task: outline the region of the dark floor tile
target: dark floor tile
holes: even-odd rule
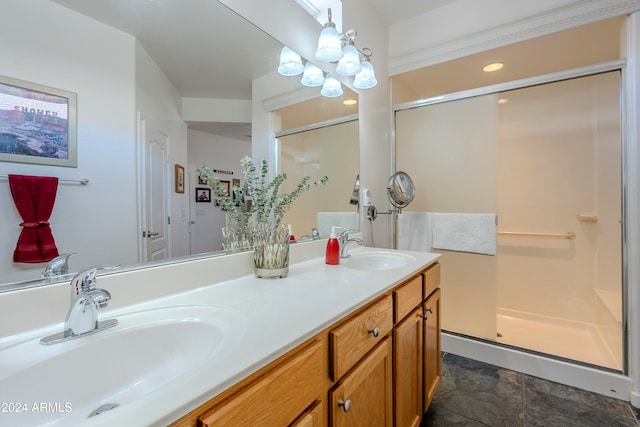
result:
[[[638,408],[631,406],[631,409],[635,416],[636,420],[640,421],[640,408]]]
[[[451,354],[446,354],[443,360],[443,369],[441,385],[433,400],[433,404],[440,408],[494,427],[505,426],[511,427],[523,425],[523,374],[518,373]]]
[[[527,397],[529,392],[535,392],[570,401],[584,406],[593,408],[615,417],[634,418],[632,407],[628,402],[594,393],[573,387],[529,376],[525,376],[525,405],[528,404]]]
[[[420,427],[447,427],[451,426],[472,427],[484,427],[487,425],[482,423],[455,413],[436,404],[432,404],[427,412],[423,417]]]
[[[607,410],[569,398],[538,391],[525,390],[525,427],[539,426],[550,427],[570,427],[574,426],[585,427],[600,427],[604,426],[611,427],[624,426],[637,427],[638,423],[635,419],[619,414],[612,413]]]

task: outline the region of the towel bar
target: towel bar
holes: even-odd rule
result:
[[[513,232],[501,231],[496,233],[499,235],[524,236],[539,237],[543,237],[562,238],[572,240],[576,238],[575,232],[559,233],[540,233],[518,232]]]
[[[89,183],[89,179],[83,178],[81,179],[61,179],[57,180],[60,182],[71,183],[78,183],[84,185],[88,184]],[[0,179],[8,179],[8,175],[0,175]]]

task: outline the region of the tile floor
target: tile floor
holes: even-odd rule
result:
[[[566,427],[585,427],[594,426],[603,427],[626,426],[640,427],[640,410],[633,408],[629,403],[527,375],[451,354],[443,354],[442,380],[441,384],[428,411],[424,416],[420,427],[480,426],[507,427],[523,426]]]

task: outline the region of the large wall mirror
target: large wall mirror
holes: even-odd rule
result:
[[[146,265],[139,252],[139,208],[136,184],[138,123],[136,116],[141,102],[160,105],[169,99],[179,105],[179,98],[251,100],[251,80],[276,71],[281,44],[217,1],[143,2],[135,4],[127,0],[56,0],[31,9],[19,4],[6,9],[1,23],[15,22],[16,32],[8,25],[0,34],[4,39],[0,46],[4,52],[19,51],[26,61],[0,66],[0,74],[31,81],[39,81],[66,89],[72,87],[78,94],[79,168],[38,169],[30,165],[1,163],[3,172],[64,177],[87,177],[91,182],[86,186],[66,186],[59,191],[52,224],[60,252],[79,252],[70,259],[72,271],[96,264]],[[171,150],[166,179],[170,192],[171,226],[179,232],[172,236],[173,260],[185,260],[204,251],[189,244],[190,196],[197,184],[197,177],[191,176],[188,166],[207,163],[219,168],[214,159],[187,159],[187,128],[204,134],[221,135],[231,141],[250,139],[250,123],[198,120],[170,123],[171,117],[153,117],[169,127],[180,128],[185,142],[169,134]],[[0,266],[0,291],[15,288],[15,283],[39,278],[45,264],[17,265],[10,260],[19,232],[15,209],[5,180],[0,191],[3,199],[0,218],[0,230],[3,235]],[[333,185],[341,185],[345,204],[339,207],[317,205],[316,209],[326,211],[356,209],[348,203],[358,166],[357,158],[358,144],[357,121],[352,120],[326,127],[347,126],[350,130],[338,132],[345,156],[347,151],[356,158],[340,166],[340,178],[327,171]],[[162,72],[177,91],[164,98],[140,100],[140,87],[146,87],[154,76],[141,74],[138,60],[140,47]],[[29,23],[47,32],[45,23],[53,19],[58,22],[57,26],[70,28],[59,38],[58,48],[44,54],[37,47],[38,29],[29,37],[17,36],[20,25]],[[317,122],[325,120],[316,108],[338,110],[321,104],[327,100],[319,99],[321,107],[314,107],[314,99],[292,108]],[[184,195],[174,192],[173,163],[185,165],[188,181]],[[24,70],[46,63],[49,77]],[[341,153],[321,153],[324,148],[320,145],[313,149],[327,159],[336,159]],[[341,104],[344,98],[358,99],[355,93],[346,91],[345,96],[332,101]],[[298,235],[309,234],[310,224],[300,225]],[[82,77],[76,88],[68,70]],[[357,103],[347,111],[338,114],[357,115]],[[317,212],[307,210],[303,216],[316,220]],[[249,67],[250,72],[232,69],[233,64]],[[179,64],[189,69],[192,74],[181,74]],[[334,190],[330,190],[322,200],[331,201]],[[226,155],[222,147],[216,154],[219,159]],[[230,163],[239,168],[239,156]],[[58,58],[54,63],[47,59],[49,55]],[[118,109],[120,116],[109,116]],[[180,59],[170,59],[179,53]],[[157,48],[166,45],[164,52]]]

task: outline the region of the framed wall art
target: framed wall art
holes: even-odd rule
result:
[[[70,167],[77,167],[77,95],[71,92],[0,75],[0,161],[40,164]]]
[[[175,192],[178,193],[184,193],[185,189],[184,184],[185,176],[185,172],[184,167],[178,164],[175,164]]]
[[[222,180],[221,179],[220,183],[225,189],[227,194],[229,195],[231,194],[230,189],[230,181]]]
[[[210,203],[211,201],[211,189],[207,188],[197,188],[195,189],[196,193],[196,202],[203,203],[201,202]]]

